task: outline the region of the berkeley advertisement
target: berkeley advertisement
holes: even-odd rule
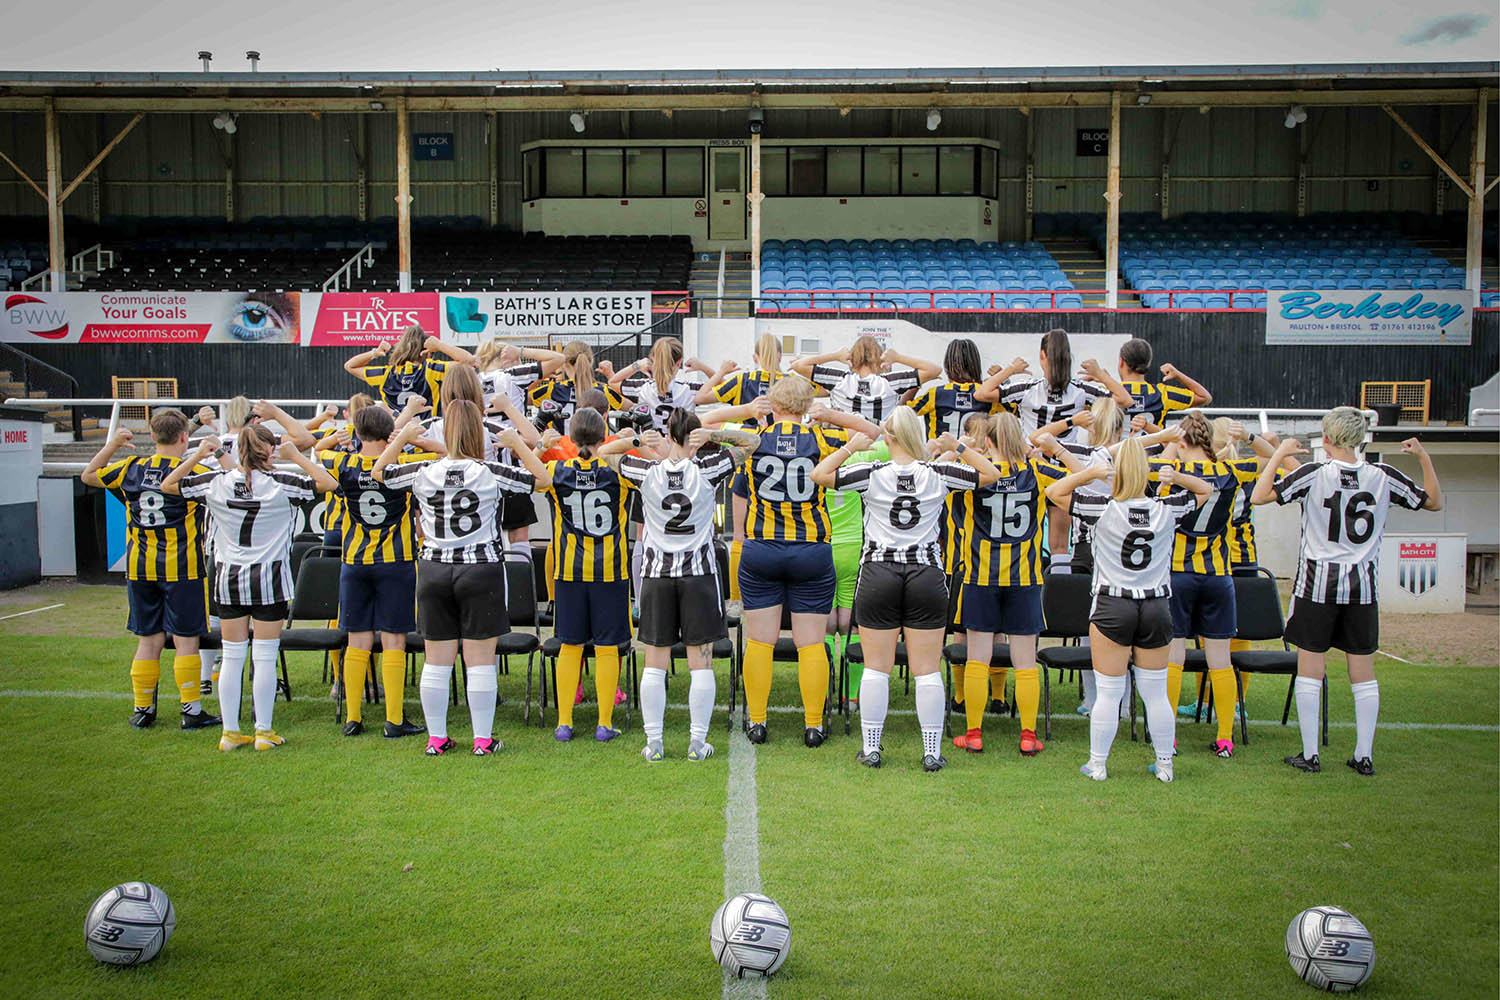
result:
[[[1368,345],[1469,345],[1472,339],[1472,292],[1460,290],[1394,289],[1390,290],[1299,290],[1270,293],[1266,315],[1266,343],[1320,345],[1354,343]]]

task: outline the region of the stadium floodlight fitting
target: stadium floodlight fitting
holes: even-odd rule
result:
[[[1136,104],[1139,106],[1144,106],[1150,104],[1152,99],[1152,95],[1148,93],[1139,93],[1136,98]]]
[[[1293,129],[1299,124],[1304,123],[1307,119],[1307,113],[1305,108],[1300,105],[1292,105],[1289,109],[1283,123],[1287,129]]]
[[[258,63],[260,59],[260,52],[253,50],[248,50],[245,54],[246,59],[250,62],[250,72],[258,72]]]
[[[197,54],[197,58],[202,61],[202,68],[204,72],[209,72],[212,58],[212,52],[207,50],[200,50]]]
[[[927,130],[932,131],[936,131],[941,123],[942,119],[941,111],[936,108],[930,108],[927,113],[925,122]]]
[[[573,130],[577,133],[584,133],[586,126],[586,112],[581,112],[575,111],[569,115],[569,121]]]
[[[237,133],[237,116],[229,112],[221,112],[212,119],[213,127],[226,133],[231,135]]]
[[[377,100],[371,100],[369,103],[370,110],[375,111],[382,111],[386,109],[383,101]]]

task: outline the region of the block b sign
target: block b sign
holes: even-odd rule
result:
[[[426,132],[424,133],[413,133],[413,159],[420,161],[454,161],[454,132]]]

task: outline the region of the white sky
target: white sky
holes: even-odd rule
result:
[[[682,0],[588,0],[584,2],[453,0],[437,3],[383,0],[259,0],[247,4],[214,0],[42,0],[15,4],[0,22],[0,70],[196,71],[199,48],[214,51],[216,71],[246,71],[245,49],[260,50],[262,71],[449,70],[1079,66],[1496,60],[1500,55],[1500,0],[1067,0],[752,0],[737,4]]]

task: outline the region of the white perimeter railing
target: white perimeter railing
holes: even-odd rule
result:
[[[45,409],[74,406],[109,406],[111,410],[106,438],[113,436],[118,426],[120,406],[173,406],[184,407],[191,411],[203,406],[216,407],[220,423],[224,422],[228,397],[198,398],[185,398],[181,397],[125,399],[105,398],[56,398],[36,399],[13,397],[6,400],[4,405]],[[346,406],[347,397],[320,399],[275,399],[263,400],[283,408],[311,407],[315,413],[330,405]]]
[[[716,292],[716,317],[722,318],[722,305],[724,297],[727,252],[721,248],[718,266]]]
[[[93,254],[93,270],[101,271],[114,266],[115,258],[114,251],[103,248],[102,244],[96,244],[79,252],[72,257],[70,269],[72,273],[79,274],[87,268],[89,263],[86,256]]]
[[[373,265],[373,243],[368,243],[321,284],[321,291],[328,292],[347,291],[352,285],[351,272],[353,277],[362,277],[364,268]]]
[[[1179,420],[1189,412],[1198,412],[1209,418],[1224,416],[1235,418],[1251,417],[1258,420],[1260,433],[1270,432],[1270,418],[1292,420],[1319,420],[1331,410],[1317,409],[1235,407],[1207,407],[1181,411],[1176,411],[1166,416]],[[1361,410],[1372,427],[1378,426],[1378,417],[1373,410]]]

